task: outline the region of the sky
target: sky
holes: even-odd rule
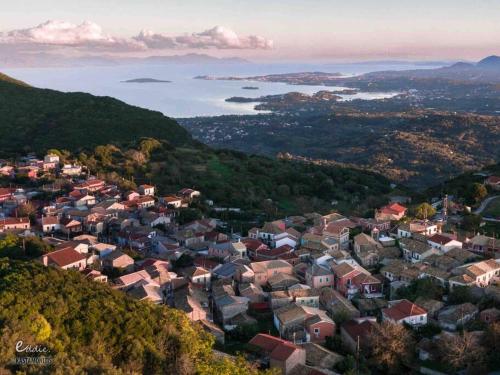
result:
[[[476,60],[491,54],[500,54],[500,0],[352,0],[348,1],[328,0],[98,0],[0,0],[0,54],[7,54],[43,52],[73,54],[166,55],[193,52],[205,53],[217,56],[237,56],[258,61],[286,60],[291,61],[350,61],[388,59],[427,60]]]

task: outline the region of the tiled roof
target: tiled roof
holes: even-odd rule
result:
[[[424,309],[417,305],[405,299],[404,299],[399,302],[395,304],[391,307],[383,309],[383,314],[392,320],[397,321],[413,316],[418,315],[422,315],[428,313]]]
[[[60,267],[64,267],[77,262],[84,260],[85,256],[81,254],[72,248],[64,248],[66,249],[59,250],[46,254],[49,260],[54,263]]]

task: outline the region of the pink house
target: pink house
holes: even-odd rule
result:
[[[249,344],[258,347],[263,355],[269,359],[271,369],[272,368],[276,368],[280,370],[283,375],[288,373],[299,364],[304,365],[306,361],[306,350],[288,341],[269,335],[260,333],[250,340]]]
[[[293,275],[293,268],[291,264],[283,260],[268,260],[270,261],[254,262],[250,263],[250,268],[254,273],[254,283],[261,286],[266,284],[271,277],[280,274]]]
[[[310,267],[308,267],[305,274],[306,284],[312,288],[316,288],[317,289],[334,285],[334,276],[331,270],[326,268],[315,264]]]

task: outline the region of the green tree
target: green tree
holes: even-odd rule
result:
[[[429,219],[436,214],[436,210],[429,203],[425,202],[417,206],[415,210],[415,216],[420,219]]]

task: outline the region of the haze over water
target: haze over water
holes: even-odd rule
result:
[[[435,68],[436,64],[431,66],[403,64],[366,63],[368,64],[330,64],[326,65],[276,64],[225,64],[201,65],[193,64],[179,65],[175,64],[161,65],[127,65],[92,67],[5,69],[6,73],[37,87],[54,89],[67,92],[80,91],[102,96],[110,96],[121,100],[129,104],[160,111],[166,115],[173,117],[187,117],[263,113],[252,109],[257,103],[230,103],[223,101],[231,96],[256,97],[267,95],[282,94],[293,91],[309,94],[322,90],[336,90],[342,87],[290,85],[281,83],[239,81],[203,80],[192,78],[199,75],[222,76],[247,76],[308,71],[337,72],[347,75],[360,74],[373,71],[386,70],[397,70],[423,68]],[[394,93],[360,93],[353,96],[345,96],[346,99],[360,98],[365,99],[383,98],[394,95]],[[125,83],[121,81],[137,78],[149,78],[173,81],[170,83]],[[242,86],[258,86],[259,90],[244,90]]]

